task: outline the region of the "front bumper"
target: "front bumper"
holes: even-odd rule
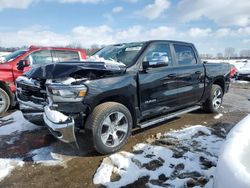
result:
[[[33,104],[32,106],[32,103],[28,103],[20,100],[18,100],[19,104],[19,108],[21,111],[25,119],[32,123],[36,124],[37,125],[44,125],[43,116],[44,111],[42,106]]]
[[[51,107],[45,107],[45,111],[43,115],[43,119],[48,128],[53,135],[58,139],[66,143],[70,143],[75,142],[76,144],[75,129],[75,122],[73,118],[69,117],[68,118],[68,119],[63,122],[61,122],[59,123],[52,119],[50,115],[47,113],[51,113],[47,110],[46,109]]]

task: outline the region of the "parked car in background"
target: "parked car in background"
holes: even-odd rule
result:
[[[239,69],[237,71],[237,79],[242,80],[246,80],[250,81],[250,62],[247,62],[246,64]]]
[[[237,75],[237,68],[234,66],[236,65],[230,64],[231,68],[230,75],[231,78],[235,78]]]
[[[54,136],[66,143],[76,142],[75,130],[82,130],[86,131],[97,151],[104,154],[112,153],[120,149],[127,141],[133,128],[145,128],[182,114],[202,108],[208,112],[217,113],[221,106],[224,95],[229,89],[231,66],[226,63],[215,64],[209,63],[203,64],[194,45],[189,43],[174,41],[147,41],[143,42],[122,44],[107,46],[100,50],[91,58],[83,62],[74,63],[66,62],[46,65],[34,68],[18,78],[16,82],[17,86],[17,97],[20,104],[20,108],[25,118],[32,122],[42,119]]]
[[[9,54],[11,53],[9,52],[0,52],[0,63],[3,62],[4,62],[5,58],[3,57]]]
[[[67,48],[49,47],[40,47],[32,46],[29,48],[16,51],[10,54],[5,56],[1,59],[0,68],[0,114],[8,110],[9,107],[15,104],[15,99],[14,94],[16,90],[15,81],[17,77],[21,75],[32,67],[39,66],[43,64],[56,62],[69,61],[80,61],[86,58],[86,54],[84,50],[80,49]]]

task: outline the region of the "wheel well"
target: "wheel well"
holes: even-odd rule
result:
[[[12,93],[6,84],[7,83],[5,83],[1,81],[0,82],[0,88],[4,90],[5,92],[6,90],[6,92],[10,98],[12,102]]]
[[[137,122],[136,119],[136,111],[131,102],[126,97],[120,96],[111,96],[113,97],[109,97],[104,99],[100,101],[97,105],[107,102],[116,102],[121,104],[127,107],[130,112],[133,119],[133,126],[135,127]]]
[[[224,80],[220,78],[221,79],[216,79],[213,83],[213,84],[218,85],[222,88],[224,94],[224,91],[225,87]]]

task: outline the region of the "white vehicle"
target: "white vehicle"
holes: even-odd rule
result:
[[[239,79],[250,80],[250,62],[249,60],[246,64],[239,69],[237,71],[237,78]]]

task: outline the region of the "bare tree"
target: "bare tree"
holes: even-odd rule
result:
[[[249,58],[250,56],[250,50],[241,50],[239,54],[241,58]]]
[[[235,48],[229,47],[227,48],[225,48],[224,57],[228,59],[230,59],[230,58],[235,56]]]
[[[219,59],[223,59],[223,53],[219,52],[220,53],[217,53],[216,57]]]
[[[205,54],[200,54],[201,59],[212,59],[213,57],[213,55],[212,54],[204,53]]]

